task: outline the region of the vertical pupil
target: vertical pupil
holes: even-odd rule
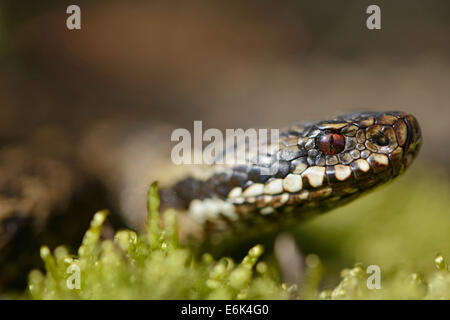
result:
[[[333,134],[330,135],[329,146],[329,152],[331,153],[333,152],[333,148],[334,138]]]
[[[323,154],[333,155],[342,152],[345,148],[345,140],[344,136],[341,135],[336,133],[330,133],[326,134],[320,135],[317,142],[320,150]]]

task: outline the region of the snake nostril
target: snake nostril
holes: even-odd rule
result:
[[[373,135],[372,140],[373,142],[380,146],[385,146],[389,145],[389,138],[382,134],[379,134],[374,136]]]

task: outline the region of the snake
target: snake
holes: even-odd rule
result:
[[[203,232],[208,235],[231,231],[235,236],[239,230],[245,233],[271,226],[277,228],[283,225],[291,225],[346,204],[371,190],[394,179],[405,171],[411,164],[419,152],[422,142],[421,130],[417,119],[409,113],[397,111],[386,111],[382,112],[356,112],[344,114],[330,119],[297,123],[280,130],[280,138],[263,152],[256,150],[246,150],[257,156],[250,157],[243,163],[226,165],[213,163],[211,173],[200,177],[193,175],[185,177],[160,191],[163,207],[174,207],[185,211],[187,216],[198,224]],[[276,170],[271,170],[269,175],[265,169],[271,168],[276,164]]]
[[[374,112],[363,111],[351,113],[316,121],[300,122],[279,130],[279,139],[266,141],[267,148],[236,144],[223,149],[220,159],[236,148],[244,148],[249,156],[241,163],[221,163],[217,160],[211,164],[198,166],[181,166],[176,173],[164,168],[171,163],[165,155],[167,145],[161,142],[161,135],[151,131],[148,135],[124,134],[129,131],[129,126],[121,129],[114,126],[104,134],[94,131],[92,145],[88,143],[68,150],[87,150],[87,164],[77,158],[75,152],[67,156],[79,165],[73,166],[61,159],[39,156],[30,149],[15,147],[2,149],[0,160],[2,174],[0,182],[0,267],[0,273],[8,275],[0,279],[0,287],[5,287],[26,275],[27,265],[22,265],[23,258],[31,255],[38,260],[39,235],[61,236],[60,231],[67,235],[67,225],[73,232],[71,239],[85,231],[83,225],[91,219],[92,198],[98,198],[103,189],[90,188],[90,181],[79,167],[87,169],[89,165],[95,164],[91,175],[99,179],[112,199],[119,199],[118,213],[110,215],[116,219],[125,218],[123,225],[137,229],[145,223],[145,189],[152,180],[151,175],[156,171],[169,180],[161,182],[159,189],[162,215],[169,207],[176,210],[180,236],[188,244],[197,243],[210,249],[219,248],[215,244],[227,238],[242,245],[247,237],[258,237],[280,231],[350,202],[371,190],[394,179],[405,171],[417,156],[422,143],[421,129],[416,118],[409,113],[396,111]],[[80,204],[86,202],[85,208],[80,211]]]

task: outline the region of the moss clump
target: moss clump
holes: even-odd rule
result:
[[[435,259],[437,270],[429,276],[427,281],[422,275],[415,273],[409,273],[402,269],[388,276],[383,278],[380,289],[369,289],[367,284],[368,282],[368,275],[363,265],[359,264],[350,269],[344,269],[341,273],[342,279],[338,286],[333,289],[323,291],[319,294],[320,299],[330,299],[334,300],[349,299],[415,299],[413,300],[422,299],[439,300],[441,299],[450,300],[450,272],[448,267],[443,267],[441,262],[445,259],[439,254]]]
[[[129,230],[121,230],[116,233],[113,241],[100,239],[102,225],[107,216],[107,210],[96,213],[78,251],[78,256],[71,256],[64,247],[57,247],[52,254],[47,247],[41,247],[41,256],[45,264],[46,275],[36,270],[30,272],[28,289],[31,298],[36,299],[269,299],[287,299],[290,291],[280,284],[262,261],[258,263],[258,259],[263,252],[262,246],[258,245],[250,249],[246,257],[238,264],[228,257],[215,261],[211,255],[205,253],[200,259],[196,259],[191,251],[178,245],[175,214],[172,210],[165,213],[166,227],[160,228],[158,208],[159,201],[155,184],[149,189],[149,220],[147,233],[139,235]],[[78,266],[80,286],[76,289],[75,271]]]
[[[450,240],[448,210],[448,184],[427,173],[426,177],[417,179],[415,174],[413,183],[406,177],[397,183],[334,212],[297,228],[297,240],[305,256],[306,268],[300,288],[288,287],[279,280],[275,259],[269,254],[266,261],[258,261],[264,249],[259,245],[250,249],[246,257],[239,264],[229,258],[214,259],[209,253],[198,257],[189,249],[179,245],[177,237],[176,215],[174,211],[166,211],[164,219],[166,227],[160,228],[156,184],[149,191],[147,232],[139,235],[129,230],[121,230],[116,233],[113,241],[100,239],[102,225],[108,215],[105,210],[95,215],[76,256],[70,255],[64,247],[57,247],[52,254],[46,246],[41,249],[41,256],[45,264],[46,274],[36,270],[30,273],[28,296],[34,299],[286,299],[290,298],[311,299],[450,299],[450,270],[443,256],[448,254]],[[381,269],[381,290],[371,290],[366,286],[369,276],[366,267],[371,264],[379,265]],[[74,273],[66,272],[70,266],[78,266],[80,271],[80,289],[69,289],[67,282]],[[336,279],[340,269],[356,261],[365,262],[340,272],[341,279]],[[436,254],[440,250],[444,255]]]

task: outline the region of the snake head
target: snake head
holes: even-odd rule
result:
[[[335,187],[351,185],[346,180],[353,180],[352,184],[360,190],[368,189],[376,184],[390,180],[405,171],[409,167],[419,151],[422,140],[420,127],[415,117],[408,113],[394,111],[386,112],[365,112],[345,114],[332,120],[312,123],[304,127],[299,146],[307,154],[306,165],[310,167],[317,166],[326,168],[325,175],[329,184]]]
[[[246,220],[253,221],[257,216],[278,218],[285,223],[305,219],[316,213],[324,212],[349,202],[375,187],[393,179],[409,167],[418,153],[422,140],[421,131],[417,120],[411,115],[403,112],[390,111],[386,112],[363,112],[346,114],[333,119],[296,124],[281,131],[280,139],[275,142],[269,142],[276,148],[269,148],[269,153],[261,153],[243,165],[226,167],[222,172],[215,173],[205,181],[195,180],[185,180],[175,187],[176,194],[188,194],[189,212],[202,221],[222,221]],[[268,175],[266,168],[276,168]]]

